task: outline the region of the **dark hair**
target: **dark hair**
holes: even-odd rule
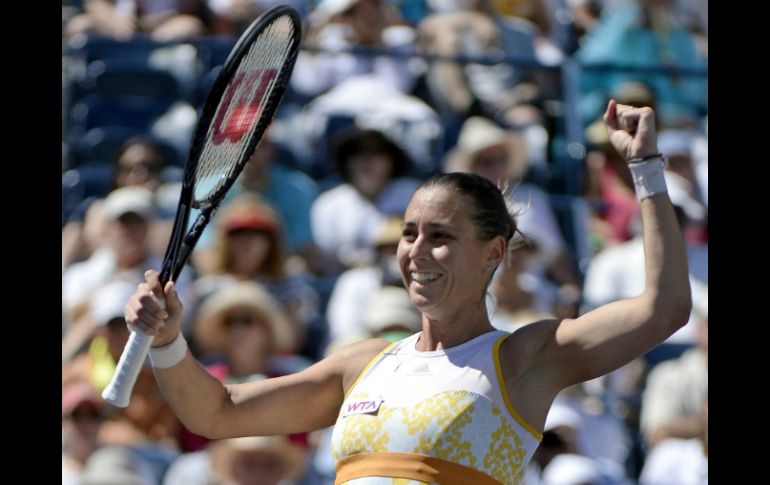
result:
[[[118,189],[118,178],[120,171],[120,161],[125,153],[132,147],[138,145],[147,147],[153,154],[150,159],[148,168],[158,176],[167,164],[166,157],[160,145],[152,136],[139,134],[131,137],[124,141],[121,146],[115,154],[113,171],[110,183],[110,190]]]
[[[166,165],[166,158],[160,144],[152,136],[139,134],[131,137],[124,141],[115,156],[115,163],[117,164],[128,149],[136,145],[143,145],[155,153],[152,162],[160,168]]]
[[[472,173],[454,172],[452,173],[441,173],[434,175],[421,184],[418,189],[447,189],[466,196],[473,201],[474,209],[471,214],[471,218],[476,225],[479,238],[485,242],[500,234],[508,244],[517,230],[516,220],[510,213],[504,197],[500,189],[486,178]]]
[[[339,134],[331,147],[331,157],[334,162],[336,169],[345,181],[350,181],[348,166],[349,160],[356,155],[363,154],[369,155],[378,154],[385,154],[391,159],[393,167],[392,177],[394,178],[406,175],[412,166],[411,160],[404,150],[388,137],[379,131],[368,129],[363,130],[356,128]]]

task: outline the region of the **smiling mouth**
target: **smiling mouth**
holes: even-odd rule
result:
[[[428,283],[435,281],[443,276],[442,274],[429,272],[410,272],[410,276],[413,281],[423,284]]]

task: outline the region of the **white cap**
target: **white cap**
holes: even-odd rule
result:
[[[694,134],[690,131],[686,130],[671,129],[658,132],[657,141],[658,148],[666,157],[677,156],[690,156],[692,144],[694,139]]]
[[[105,325],[112,319],[124,316],[124,308],[130,297],[136,290],[136,284],[122,280],[116,280],[105,285],[95,292],[90,301],[89,310],[89,315],[94,325],[100,326]]]
[[[116,220],[123,215],[127,213],[135,213],[148,220],[153,216],[152,192],[147,188],[136,186],[127,186],[112,191],[106,198],[103,205],[103,213],[106,218],[110,220]]]
[[[390,286],[382,286],[371,298],[364,317],[364,325],[372,332],[380,332],[389,327],[396,326],[405,327],[415,333],[421,329],[421,315],[412,304],[408,292],[402,288]]]
[[[580,431],[583,425],[583,418],[579,413],[567,405],[556,401],[552,405],[548,413],[543,431],[548,431],[561,426],[566,426]]]
[[[585,456],[573,454],[557,454],[543,471],[541,485],[572,485],[597,484],[602,478],[599,464],[594,460]]]
[[[705,208],[702,203],[696,200],[692,193],[692,184],[685,178],[669,170],[665,170],[664,175],[669,197],[673,205],[681,208],[689,219],[696,222],[702,221],[705,216]]]
[[[331,16],[344,12],[358,3],[359,0],[322,0],[317,4],[316,10],[324,14],[324,15]]]
[[[472,116],[462,126],[458,139],[457,146],[466,153],[473,154],[484,149],[494,146],[506,143],[509,133],[489,120],[485,118],[477,116]]]

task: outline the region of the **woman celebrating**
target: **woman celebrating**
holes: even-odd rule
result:
[[[659,344],[687,321],[691,305],[684,247],[662,175],[664,163],[657,153],[653,111],[648,108],[633,108],[610,101],[604,117],[614,146],[628,160],[635,179],[643,217],[647,280],[644,292],[636,297],[611,303],[575,319],[543,320],[523,327],[511,334],[493,329],[486,310],[485,295],[491,276],[505,255],[516,227],[501,193],[490,181],[472,174],[451,173],[434,176],[419,187],[406,209],[398,256],[404,284],[422,317],[422,331],[391,345],[381,340],[369,340],[346,347],[298,374],[226,387],[197,365],[179,331],[180,302],[171,281],[162,289],[155,271],[150,271],[126,307],[126,322],[155,337],[151,357],[158,381],[177,415],[192,430],[213,438],[281,434],[316,429],[335,424],[333,443],[338,484],[373,484],[400,478],[420,483],[465,484],[519,484],[538,443],[552,399],[564,388],[612,371]]]

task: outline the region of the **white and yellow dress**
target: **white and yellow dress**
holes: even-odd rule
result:
[[[388,347],[370,362],[347,393],[332,434],[332,450],[336,465],[336,484],[359,485],[397,484],[402,485],[439,483],[445,485],[517,484],[521,482],[527,465],[542,438],[541,434],[521,419],[512,407],[503,384],[499,353],[500,346],[509,333],[500,331],[491,331],[450,349],[418,352],[414,346],[422,333],[415,334]]]

